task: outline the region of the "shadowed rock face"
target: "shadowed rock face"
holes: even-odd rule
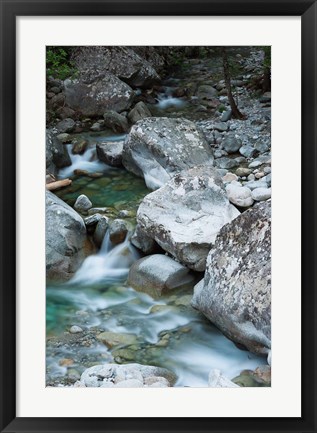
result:
[[[130,107],[134,97],[134,93],[130,86],[123,82],[115,76],[109,73],[105,73],[102,78],[97,78],[93,81],[87,83],[80,79],[69,79],[64,81],[64,91],[66,99],[66,104],[71,108],[83,116],[91,117],[102,116],[106,110],[111,110],[118,112],[124,111]]]
[[[185,119],[159,118],[146,118],[136,123],[132,128],[124,143],[123,158],[123,164],[125,168],[140,177],[144,177],[147,186],[151,189],[156,189],[160,187],[176,174],[182,170],[204,164],[213,164],[213,153],[209,145],[203,136],[197,129],[194,123]]]
[[[229,337],[234,341],[242,344],[251,351],[257,353],[268,353],[271,345],[271,202],[267,201],[256,205],[222,228],[217,238],[214,246],[207,258],[205,277],[201,282],[196,285],[192,302],[192,306],[200,311]]]
[[[78,269],[85,257],[84,251],[84,247],[87,239],[86,234],[86,228],[83,220],[79,214],[51,192],[46,191],[46,268],[48,280],[67,280],[73,276],[74,272]]]
[[[143,232],[150,238],[156,241],[158,245],[173,256],[181,263],[194,270],[201,271],[205,269],[206,257],[216,239],[218,233],[223,226],[239,215],[239,211],[229,203],[222,181],[216,170],[209,165],[205,165],[181,172],[160,189],[146,196],[140,206],[137,215],[138,233]]]

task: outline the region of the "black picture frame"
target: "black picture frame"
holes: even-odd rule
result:
[[[316,349],[317,345],[316,322],[316,227],[316,131],[317,108],[316,77],[317,53],[317,1],[305,0],[254,0],[250,1],[230,0],[162,0],[158,1],[144,0],[133,1],[125,0],[62,1],[54,0],[30,1],[0,0],[1,36],[1,117],[0,173],[1,201],[0,224],[1,231],[0,248],[0,275],[1,279],[0,306],[1,333],[0,372],[0,427],[1,432],[128,432],[132,433],[139,432],[237,432],[303,432],[317,432],[316,413]],[[302,25],[302,187],[302,258],[301,262],[302,276],[302,416],[298,418],[77,418],[16,418],[16,351],[14,342],[16,338],[16,193],[16,150],[15,146],[16,128],[15,122],[16,102],[15,76],[16,66],[16,16],[96,16],[100,15],[153,16],[196,16],[200,15],[223,16],[300,16]]]

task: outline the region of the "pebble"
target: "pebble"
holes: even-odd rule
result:
[[[69,332],[72,334],[82,333],[83,331],[84,330],[80,327],[76,325],[74,325],[70,328]]]
[[[264,201],[270,198],[271,198],[271,188],[257,188],[252,191],[252,198],[256,201]]]
[[[249,188],[236,185],[231,183],[231,184],[227,185],[226,189],[228,197],[230,202],[240,207],[248,207],[252,205],[254,201],[251,195],[251,191]]]

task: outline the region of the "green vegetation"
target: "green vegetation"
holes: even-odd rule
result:
[[[70,47],[47,47],[46,54],[46,66],[47,76],[51,76],[58,79],[64,80],[69,77],[76,75],[76,70],[70,59]]]

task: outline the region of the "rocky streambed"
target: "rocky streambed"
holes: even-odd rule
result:
[[[271,310],[270,244],[271,186],[270,99],[255,99],[247,88],[252,62],[260,53],[251,51],[241,62],[244,72],[235,87],[241,109],[249,115],[244,121],[232,119],[222,80],[216,80],[220,62],[214,61],[212,70],[209,60],[187,61],[186,72],[167,79],[156,93],[140,90],[140,97],[125,116],[123,108],[104,113],[103,118],[91,122],[88,116],[81,121],[65,118],[47,131],[47,182],[69,180],[69,186],[47,193],[47,234],[47,386],[154,387],[179,386],[202,387],[270,386]],[[65,83],[66,98],[71,86],[78,84]],[[143,70],[153,78],[153,70]],[[125,98],[134,98],[126,92]]]

